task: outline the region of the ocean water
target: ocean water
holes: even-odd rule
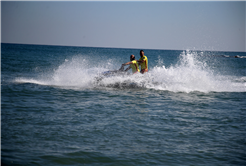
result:
[[[118,70],[122,63],[128,62],[132,53],[139,59],[139,49],[100,48],[30,45],[6,44],[1,43],[1,165],[48,165],[52,166],[65,165],[96,165],[101,166],[128,165],[217,165],[246,165],[246,63],[245,52],[228,52],[177,50],[155,50],[143,49],[149,61],[149,72],[145,74],[125,75],[118,75],[97,79],[103,72],[108,71]]]

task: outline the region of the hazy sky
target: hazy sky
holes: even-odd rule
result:
[[[21,2],[1,1],[1,42],[6,43],[41,44],[50,45],[84,46],[103,47],[131,48],[148,49],[177,49],[182,50],[186,49],[203,50],[228,51],[245,51],[245,27],[246,1],[234,2],[165,2],[87,2],[83,1],[79,2],[62,2],[64,1],[52,2],[47,1],[39,2]]]

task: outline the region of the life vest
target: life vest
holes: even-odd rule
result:
[[[148,58],[145,56],[144,56],[139,59],[140,61],[144,60],[143,64],[142,62],[141,64],[140,62],[141,70],[148,70]]]
[[[136,60],[132,60],[134,61],[130,61],[133,63],[131,64],[130,65],[132,69],[132,73],[140,72],[139,67],[139,66]]]

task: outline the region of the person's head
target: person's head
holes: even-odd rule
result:
[[[142,50],[140,50],[140,55],[141,57],[144,56],[144,51]]]
[[[130,56],[130,61],[135,60],[135,56],[133,55]]]

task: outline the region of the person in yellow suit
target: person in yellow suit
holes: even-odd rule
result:
[[[141,67],[141,69],[140,73],[145,74],[143,73],[148,72],[148,58],[144,55],[144,51],[142,50],[140,50],[140,59],[136,62],[140,62],[139,63]]]
[[[132,73],[134,74],[140,72],[138,62],[137,64],[137,60],[135,60],[135,56],[133,55],[131,55],[130,58],[130,62],[129,62],[122,64],[122,67],[126,65],[131,65],[124,71],[129,71],[127,70],[132,69]]]

